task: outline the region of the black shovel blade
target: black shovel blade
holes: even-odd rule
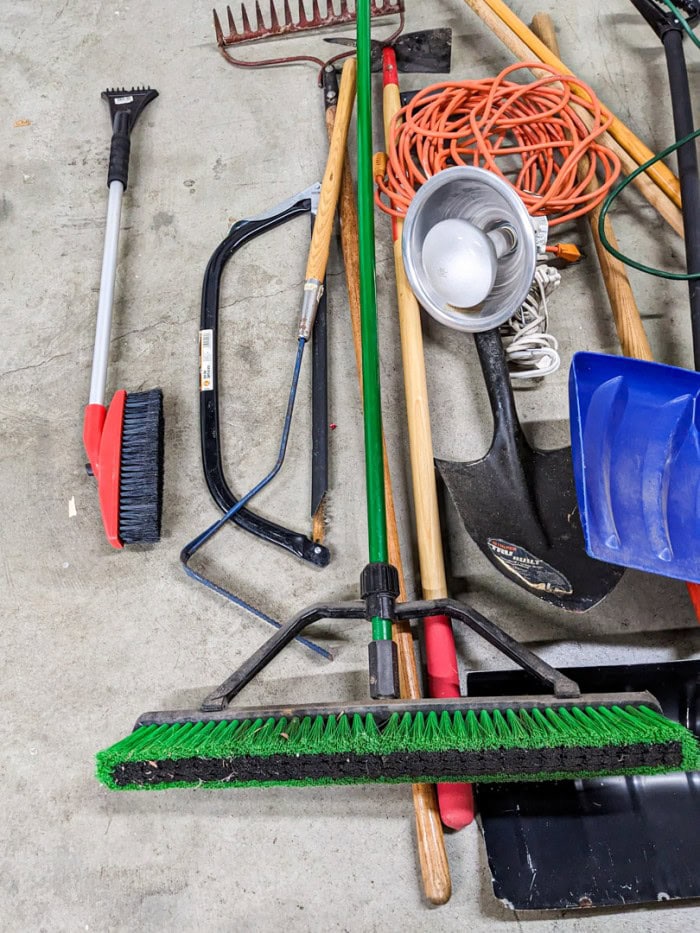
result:
[[[682,898],[700,898],[700,833],[700,772],[540,783],[482,784],[477,787],[478,805],[495,897],[514,910],[546,910],[617,907],[655,903]],[[676,662],[562,669],[586,692],[649,690],[660,703],[665,716],[688,726],[700,738],[700,660]],[[506,697],[537,689],[538,682],[522,671],[467,673],[466,693],[472,697],[500,695]]]
[[[494,436],[490,450],[483,459],[472,462],[436,461],[436,465],[466,530],[493,564],[501,573],[533,595],[565,610],[583,612],[598,604],[619,582],[624,569],[592,558],[586,554],[576,494],[570,447],[546,451],[533,449],[527,441],[518,421],[500,336],[497,330],[475,335],[494,419]]]

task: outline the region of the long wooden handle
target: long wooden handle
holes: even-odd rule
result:
[[[409,440],[409,448],[421,582],[424,599],[447,597],[447,588],[433,455],[433,450],[422,332],[419,307],[406,276],[401,250],[402,221],[394,220],[394,255]],[[425,653],[431,695],[441,697],[460,696],[459,673],[451,621],[443,615],[424,620]],[[438,784],[438,798],[441,817],[444,823],[454,829],[461,829],[474,819],[474,804],[471,785],[459,783],[449,784]],[[385,142],[388,149],[391,120],[401,107],[395,64],[385,55],[385,81],[383,103]]]
[[[590,219],[595,245],[606,289],[614,316],[616,329],[623,353],[627,356],[653,362],[653,356],[637,304],[633,295],[625,267],[604,248],[598,233],[600,207],[591,212]],[[549,15],[545,13],[538,13],[533,18],[531,26],[533,30],[551,49],[558,57],[559,51],[554,24]],[[688,582],[686,586],[696,617],[700,622],[700,584]],[[605,225],[606,236],[613,246],[617,247],[617,241],[609,218],[606,218]],[[584,177],[587,173],[587,166],[583,161],[578,170],[579,177]],[[592,182],[587,186],[590,188],[596,183]]]
[[[598,232],[600,206],[589,213],[589,219],[597,255],[606,290],[613,314],[616,330],[623,354],[630,357],[651,361],[653,357],[651,349],[625,267],[603,245]],[[610,220],[605,218],[605,233],[610,243],[617,248],[618,244]]]
[[[534,14],[530,24],[530,28],[533,33],[557,58],[561,57],[554,23],[550,15],[545,12],[539,12]]]
[[[348,131],[354,103],[356,78],[356,59],[350,58],[344,63],[334,124],[311,242],[305,276],[306,280],[322,281],[325,275],[336,208],[339,196],[345,156]]]
[[[451,897],[451,879],[435,787],[429,784],[415,784],[412,789],[416,826],[417,845],[425,896],[433,905],[445,904]],[[362,390],[358,233],[357,211],[353,183],[349,163],[346,156],[340,188],[339,207],[341,223],[341,241],[344,261],[358,378]],[[415,699],[421,697],[419,676],[414,651],[413,638],[409,622],[393,622],[393,637],[397,647],[401,695],[406,698]],[[391,478],[386,447],[384,443],[384,482],[387,518],[388,558],[398,571],[400,588],[399,600],[405,601],[407,597]],[[326,128],[331,139],[337,108],[329,107],[326,112]]]
[[[515,35],[527,46],[530,54],[564,74],[573,75],[572,71],[516,16],[503,0],[464,0],[483,19],[482,13],[488,9],[499,19],[504,27],[499,36],[507,45],[505,34]],[[639,165],[652,158],[654,154],[634,133],[607,108],[603,107],[603,113],[613,117],[609,132]],[[661,161],[646,170],[656,185],[669,196],[678,208],[681,204],[680,187],[678,179]],[[585,96],[583,90],[573,89],[580,96]]]
[[[601,210],[600,206],[590,212],[588,217],[600,267],[613,315],[618,338],[624,355],[646,360],[652,360],[652,352],[629,280],[625,266],[605,249],[599,235],[599,220]],[[540,12],[532,18],[531,29],[556,56],[560,55],[554,24],[548,13]],[[605,232],[610,242],[617,248],[617,241],[609,218],[605,219]],[[586,177],[589,167],[587,158],[580,161],[577,171],[577,175],[580,181]],[[599,186],[597,180],[592,180],[587,187],[587,192],[593,191]]]
[[[635,178],[633,183],[651,205],[679,236],[683,237],[683,224],[681,211],[676,205],[654,182],[646,173],[642,173]],[[473,6],[482,20],[513,54],[517,59],[525,61],[532,58],[531,50],[516,34],[510,31],[486,3],[480,2],[478,10]],[[623,172],[628,175],[638,167],[635,161],[606,130],[599,138],[600,142],[614,152],[620,160]],[[590,131],[593,125],[593,116],[584,108],[571,100],[571,104],[579,117]],[[536,78],[547,77],[548,73],[533,67],[531,71]]]
[[[417,538],[423,595],[425,599],[438,599],[447,597],[447,589],[433,457],[433,449],[422,333],[419,306],[406,277],[401,250],[402,220],[396,219],[394,253],[409,438],[409,443]],[[399,88],[395,83],[384,86],[384,126],[387,143],[391,119],[401,106]]]

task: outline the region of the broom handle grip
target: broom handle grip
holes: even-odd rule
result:
[[[107,214],[94,347],[89,400],[89,404],[104,405],[115,284],[120,228],[121,210],[124,186],[120,180],[113,180],[109,186]]]
[[[412,789],[416,831],[416,841],[425,896],[434,906],[446,903],[451,897],[451,879],[435,787],[429,784],[415,784]],[[341,240],[358,378],[361,390],[362,384],[358,236],[358,220],[351,169],[346,154],[340,189],[339,204]],[[401,697],[416,699],[421,697],[418,669],[415,657],[410,623],[395,621],[393,625],[393,637],[397,645]],[[397,568],[400,588],[399,601],[406,601],[406,590],[390,471],[386,447],[383,442],[384,480],[387,515],[388,561]],[[331,140],[336,113],[335,104],[326,108],[326,129]]]
[[[503,0],[464,0],[472,9],[510,49],[511,36],[524,42],[532,56],[554,68],[562,74],[573,75],[572,71],[516,16]],[[639,165],[652,158],[654,154],[634,133],[607,108],[601,104],[603,116],[613,116],[609,132]],[[657,163],[646,170],[655,183],[674,203],[678,208],[681,204],[680,187],[678,179],[663,163]],[[573,89],[578,96],[584,96],[581,90]]]

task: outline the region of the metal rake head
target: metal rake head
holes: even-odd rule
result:
[[[219,16],[214,9],[213,13],[217,42],[221,49],[233,45],[268,38],[278,37],[333,26],[340,26],[355,22],[356,18],[355,4],[350,8],[349,0],[325,0],[326,12],[322,14],[320,0],[311,0],[311,15],[307,14],[305,3],[309,5],[309,0],[298,0],[298,15],[295,19],[292,13],[289,0],[283,0],[283,11],[281,15],[277,11],[278,0],[269,0],[269,14],[266,22],[262,12],[259,0],[255,1],[255,27],[251,27],[251,19],[245,3],[241,3],[240,27],[236,24],[230,6],[227,6],[228,35],[224,35]],[[404,0],[370,0],[370,14],[372,18],[401,14],[404,12]]]

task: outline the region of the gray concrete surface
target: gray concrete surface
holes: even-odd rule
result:
[[[420,894],[409,789],[360,788],[113,795],[94,781],[93,753],[126,732],[140,711],[193,702],[266,638],[268,630],[185,578],[176,560],[181,545],[217,516],[201,476],[197,417],[197,339],[201,278],[208,257],[233,220],[256,213],[321,177],[325,154],[321,100],[310,68],[245,73],[226,66],[214,47],[209,2],[3,2],[0,41],[3,50],[1,191],[2,303],[0,580],[2,587],[0,926],[6,930],[455,930],[680,931],[698,927],[698,911],[690,906],[572,915],[514,915],[494,901],[478,827],[447,837],[454,891],[450,905],[430,911]],[[108,121],[99,93],[106,86],[146,82],[160,90],[133,139],[132,184],[126,198],[109,385],[133,390],[162,385],[167,412],[164,541],[149,552],[114,552],[102,538],[94,484],[84,473],[80,413],[87,396],[104,220]],[[240,492],[262,473],[274,455],[294,347],[293,335],[308,232],[298,221],[236,257],[225,279],[222,355],[226,455]],[[361,425],[343,279],[336,251],[331,268],[333,470],[328,535],[334,562],[316,573],[240,532],[228,529],[210,547],[205,561],[213,574],[279,617],[318,597],[349,598],[365,557]],[[520,638],[537,643],[555,662],[634,661],[698,656],[700,639],[682,584],[630,573],[608,601],[583,617],[565,617],[502,582],[457,528],[451,527],[461,591]],[[651,146],[660,148],[672,138],[662,50],[626,0],[570,5],[520,0],[511,4],[526,20],[541,7],[556,14],[564,57]],[[426,330],[436,450],[443,456],[477,457],[487,447],[490,423],[471,341],[428,324]],[[366,630],[346,624],[317,633],[338,655],[331,666],[295,646],[269,667],[246,696],[293,701],[362,696]],[[388,436],[411,588],[417,591],[388,222],[377,217],[383,384]],[[552,330],[560,337],[566,362],[579,347],[615,350],[615,336],[586,230],[572,230],[589,254],[552,299]],[[454,28],[454,77],[494,74],[512,60],[460,0],[409,3],[408,29],[440,24]],[[658,358],[682,365],[691,361],[685,287],[631,275]],[[305,380],[285,472],[258,504],[261,511],[308,528],[308,385]],[[633,194],[615,212],[625,249],[660,263],[679,262],[681,244]],[[549,443],[565,438],[567,365],[543,387],[518,396],[522,416]],[[464,665],[501,665],[484,646],[459,639]],[[697,88],[698,56],[690,51],[691,80]],[[318,37],[293,47],[325,49]]]

